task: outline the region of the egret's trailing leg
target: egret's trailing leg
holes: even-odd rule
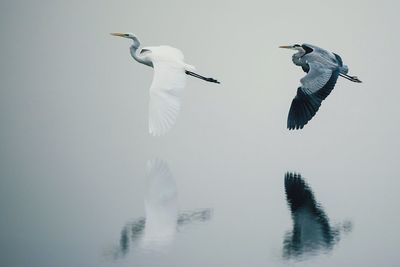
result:
[[[197,78],[210,82],[216,83],[219,84],[220,82],[212,78],[208,78],[200,75],[196,73],[186,70],[185,71],[186,74],[194,77]]]

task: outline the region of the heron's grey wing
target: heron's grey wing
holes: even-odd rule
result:
[[[343,61],[341,57],[337,54],[333,53],[336,58],[337,61],[340,67],[344,66],[343,65]]]
[[[312,48],[313,50],[314,51],[310,54],[317,55],[322,58],[328,61],[332,62],[336,62],[336,60],[335,55],[331,52],[317,46],[309,44],[303,44],[305,45]]]
[[[337,66],[328,63],[322,58],[318,56],[307,56],[306,60],[309,66],[309,72],[300,80],[302,88],[306,88],[313,93],[321,89],[329,80],[332,74],[333,70]]]
[[[306,76],[301,79],[301,87],[298,88],[297,93],[292,102],[288,115],[287,126],[288,129],[302,129],[312,118],[316,113],[321,105],[322,101],[328,96],[333,89],[339,76],[339,69],[332,66],[327,67],[320,63],[309,63],[310,70]]]
[[[304,180],[300,174],[299,174],[289,172],[285,174],[284,180],[286,197],[292,213],[293,213],[301,209],[315,210],[317,208],[317,204],[313,193],[311,189],[308,185]]]
[[[329,223],[329,220],[323,209],[316,201],[313,193],[311,189],[299,174],[287,173],[285,176],[285,186],[286,198],[291,211],[293,223],[293,229],[291,233],[285,237],[283,250],[285,259],[286,258],[296,257],[309,252],[329,248],[333,245],[335,236]]]
[[[154,75],[152,84],[150,90],[149,115],[149,132],[153,135],[164,135],[174,124],[180,110],[182,93],[186,83],[185,65],[181,60],[182,58],[181,53],[178,53],[179,50],[168,47],[159,47],[160,50],[156,50],[152,49],[152,53],[151,57],[154,69]]]

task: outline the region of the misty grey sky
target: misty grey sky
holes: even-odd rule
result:
[[[400,144],[399,91],[398,85],[399,1],[391,1],[106,1],[7,1],[0,1],[0,126],[0,185],[1,235],[4,241],[0,250],[4,252],[19,250],[22,243],[28,252],[20,260],[21,265],[33,257],[44,266],[52,263],[51,259],[36,258],[41,248],[56,243],[65,248],[64,255],[73,250],[75,239],[65,239],[72,228],[77,233],[95,231],[81,228],[82,219],[90,226],[102,220],[104,224],[115,225],[116,234],[129,217],[122,211],[130,209],[134,215],[142,210],[143,177],[147,160],[156,157],[167,160],[177,179],[182,208],[209,207],[215,209],[215,217],[218,222],[218,205],[225,207],[243,190],[243,200],[262,196],[265,188],[272,191],[264,200],[273,202],[274,194],[282,198],[279,208],[286,209],[281,188],[275,193],[266,180],[267,174],[281,186],[284,171],[300,171],[307,177],[314,177],[312,183],[331,212],[342,218],[348,216],[360,204],[347,202],[352,192],[361,186],[359,201],[369,200],[370,190],[376,190],[387,196],[378,210],[383,217],[399,209],[395,195]],[[145,46],[166,44],[182,49],[187,63],[195,66],[200,74],[217,78],[222,85],[216,85],[189,78],[184,94],[182,108],[176,124],[166,136],[155,138],[148,135],[148,90],[152,77],[152,70],[133,61],[129,53],[130,41],[110,36],[115,31],[134,32]],[[303,72],[291,62],[291,51],[282,50],[277,46],[304,42],[317,45],[341,55],[351,74],[359,77],[364,82],[357,85],[341,78],[314,118],[302,131],[286,131],[287,114]],[[400,239],[397,233],[387,244],[389,251]],[[336,189],[349,197],[343,203],[338,200]],[[399,216],[390,219],[389,228],[400,223]],[[281,210],[282,217],[288,220],[287,210]],[[57,249],[52,257],[63,257]],[[365,186],[365,175],[372,177]],[[330,184],[329,189],[323,186],[328,179]],[[132,187],[138,193],[132,198]],[[115,209],[121,212],[107,216]],[[277,221],[275,226],[287,229]],[[355,250],[357,256],[366,252]],[[94,255],[99,248],[91,248]]]

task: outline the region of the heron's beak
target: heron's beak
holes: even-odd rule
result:
[[[125,34],[123,33],[116,32],[114,33],[110,33],[111,35],[121,37],[125,37]]]
[[[286,45],[282,45],[284,46],[279,46],[279,48],[293,49],[293,46],[288,45],[290,46]]]

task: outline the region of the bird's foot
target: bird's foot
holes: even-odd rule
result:
[[[355,76],[351,76],[351,78],[353,82],[362,83],[362,81],[357,78],[359,77]]]
[[[207,78],[207,81],[219,84],[221,83],[217,80],[212,78]]]

